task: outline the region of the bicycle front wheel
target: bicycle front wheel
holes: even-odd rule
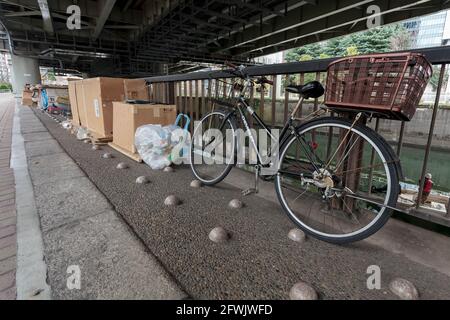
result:
[[[227,116],[227,114],[221,111],[214,111],[205,115],[195,127],[191,145],[190,160],[191,170],[196,178],[206,185],[213,185],[218,183],[224,179],[233,167],[235,158],[236,140],[235,136],[236,126],[232,118]]]
[[[278,171],[275,181],[276,192],[283,208],[293,222],[306,232],[324,241],[340,244],[362,240],[379,230],[386,222],[396,204],[399,192],[399,185],[395,162],[388,150],[389,146],[379,139],[377,133],[365,126],[359,125],[353,126],[349,120],[328,117],[311,121],[300,126],[297,130],[281,147]]]

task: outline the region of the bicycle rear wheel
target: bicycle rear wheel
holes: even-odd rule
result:
[[[213,185],[218,183],[226,177],[234,165],[236,144],[236,140],[235,136],[236,126],[232,118],[227,116],[227,114],[221,111],[214,111],[205,115],[195,127],[191,145],[190,160],[191,170],[196,178],[206,185]]]
[[[276,192],[283,208],[293,222],[306,232],[324,241],[341,244],[361,240],[376,232],[385,224],[396,204],[399,192],[399,185],[395,162],[388,150],[390,146],[383,143],[377,137],[377,133],[365,126],[357,125],[353,126],[349,120],[327,117],[308,122],[297,128],[297,136],[293,135],[281,146],[278,171],[275,181]]]

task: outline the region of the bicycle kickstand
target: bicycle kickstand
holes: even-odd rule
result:
[[[250,188],[242,191],[242,195],[245,196],[249,195],[253,193],[257,194],[259,190],[258,188],[259,174],[260,170],[260,166],[258,165],[257,165],[253,168],[255,168],[255,186],[254,188]]]

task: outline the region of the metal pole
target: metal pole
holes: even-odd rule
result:
[[[201,119],[206,112],[205,111],[206,108],[205,105],[206,102],[204,101],[206,100],[205,95],[205,90],[206,80],[201,80],[201,90],[200,94],[201,98],[200,107],[199,106],[200,111],[199,118]]]
[[[195,91],[194,89],[195,95],[194,108],[195,120],[197,121],[199,120],[200,108],[199,90],[199,83],[202,81],[196,80],[194,81],[195,87]]]
[[[371,190],[373,183],[372,178],[373,180],[373,167],[375,159],[375,149],[372,148],[371,153],[370,168],[368,182],[368,194],[371,194]],[[375,128],[375,132],[377,132],[378,134],[380,119],[378,118],[376,118]]]
[[[421,174],[420,179],[419,191],[417,199],[416,208],[419,208],[422,198],[422,194],[424,186],[424,177],[426,173],[429,155],[431,148],[432,139],[434,131],[436,117],[439,106],[440,97],[446,65],[442,63],[440,73],[439,80],[436,92],[436,96],[432,116],[425,153],[422,170]]]
[[[275,126],[276,120],[276,98],[277,81],[277,77],[275,74],[272,78],[273,84],[271,90],[272,88],[272,92],[271,111],[271,123],[272,127]]]
[[[253,108],[255,108],[255,104],[254,106],[255,100],[254,96],[255,90],[255,89],[253,85],[251,85],[249,89],[250,91],[250,106]],[[253,117],[249,117],[249,124],[252,129],[253,127]]]
[[[289,92],[285,90],[284,110],[284,122],[286,122],[288,118],[289,108],[288,110],[289,104]],[[285,75],[285,86],[289,85],[288,84],[289,75],[288,77],[288,75]]]
[[[191,79],[188,83],[189,93],[188,91],[189,96],[189,100],[188,104],[189,108],[189,116],[191,120],[192,120],[195,118],[193,117],[194,111],[194,103],[193,86],[193,82]],[[193,126],[192,121],[190,122],[189,128],[191,132],[191,135],[193,132]]]
[[[402,121],[401,124],[399,136],[397,148],[397,156],[400,157],[401,152],[402,148],[404,135],[405,123],[406,122]]]

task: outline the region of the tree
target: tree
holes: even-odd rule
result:
[[[304,76],[304,83],[307,83],[315,80],[317,78],[316,77],[315,73],[305,73]],[[297,83],[301,82],[300,81],[300,79],[299,75],[291,75],[289,78],[288,82],[286,85]],[[298,59],[298,61],[308,61],[313,60],[313,57],[311,55],[307,54],[302,54]]]
[[[438,85],[440,76],[441,68],[438,66],[433,66],[433,72],[432,76],[430,80],[430,84],[432,87],[434,92],[435,90],[436,92]],[[448,72],[445,72],[443,79],[443,86],[444,88],[447,82],[448,82],[449,76]]]
[[[356,33],[341,37],[328,40],[323,42],[306,45],[302,47],[290,50],[286,55],[286,61],[300,61],[301,55],[307,55],[312,57],[312,59],[318,59],[326,57],[335,57],[359,54],[380,53],[391,51],[408,49],[412,41],[409,33],[401,24],[392,26],[384,26],[370,29],[363,32]]]
[[[10,83],[4,82],[0,82],[0,90],[7,90],[11,91],[12,89],[12,85]]]
[[[286,55],[286,60],[289,61],[300,61],[300,57],[303,55],[307,55],[313,57],[311,58],[315,58],[317,57],[321,54],[322,46],[318,43],[313,43],[315,44],[311,44],[288,51]]]
[[[359,53],[358,48],[355,46],[349,46],[351,47],[347,47],[346,57],[347,56],[351,56],[358,55]]]
[[[398,51],[410,49],[412,44],[412,38],[410,33],[405,30],[406,31],[400,32],[398,32],[392,35],[391,40],[391,49],[394,51]]]
[[[391,26],[383,26],[352,34],[338,38],[334,38],[323,42],[310,44],[290,50],[286,55],[286,61],[290,62],[295,61],[304,61],[334,57],[358,55],[359,54],[381,53],[393,51],[409,49],[412,42],[411,34],[400,24]],[[305,83],[310,81],[315,80],[315,74],[305,74]],[[299,82],[298,76],[291,76],[288,81],[293,82]],[[433,86],[433,78],[431,82]]]
[[[367,54],[372,53],[385,52],[390,51],[390,40],[391,36],[395,33],[395,27],[379,27],[370,29],[364,32],[361,32],[349,35],[345,37],[345,41],[343,41],[343,45],[347,47],[357,47],[359,54]]]
[[[313,57],[311,55],[307,54],[303,54],[299,57],[299,61],[308,61],[313,60]]]

